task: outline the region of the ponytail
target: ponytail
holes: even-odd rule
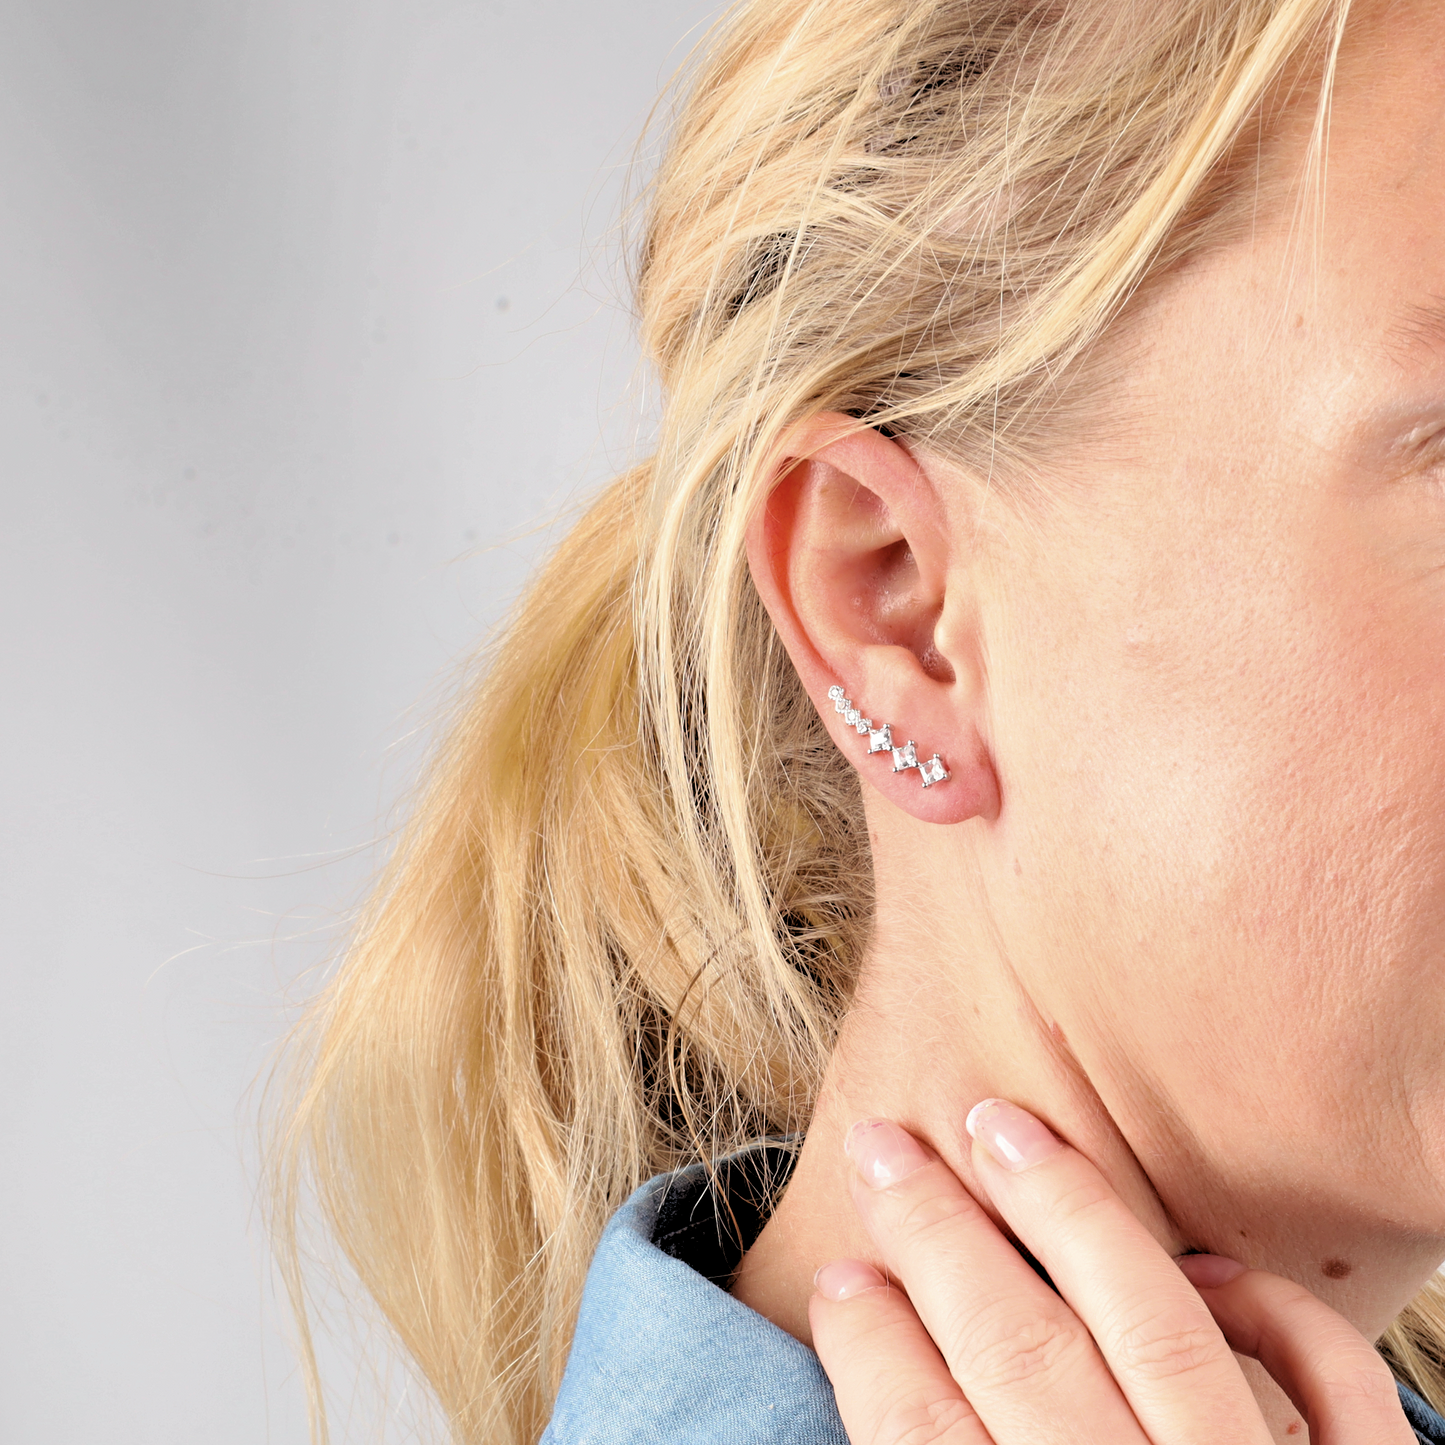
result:
[[[797,1129],[806,1117],[788,1049],[754,988],[731,912],[718,920],[719,881],[690,872],[652,721],[640,693],[635,617],[652,468],[643,465],[612,484],[560,546],[514,615],[481,685],[461,710],[433,767],[429,785],[358,928],[353,950],[296,1043],[300,1100],[280,1148],[279,1217],[294,1221],[303,1190],[302,1159],[334,1237],[450,1414],[458,1441],[532,1441],[541,1431],[567,1354],[582,1278],[605,1219],[645,1177],[768,1131]],[[822,819],[774,818],[768,831],[796,885],[786,891],[799,954],[811,958],[833,938],[842,890],[809,899],[829,870]],[[849,772],[833,765],[841,803],[844,818],[859,808]],[[287,1276],[298,1298],[303,1287],[293,1235]],[[803,744],[832,763],[825,734]]]

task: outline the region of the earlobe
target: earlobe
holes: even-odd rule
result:
[[[909,447],[845,418],[825,414],[797,428],[748,533],[748,557],[755,585],[802,680],[835,741],[873,788],[912,816],[941,824],[998,815],[997,777],[979,729],[983,675],[975,628],[959,620],[977,615],[966,601],[970,574],[953,552],[941,470],[932,472]]]
[[[868,737],[868,754],[890,754],[893,774],[915,769],[920,773],[921,785],[926,788],[948,780],[951,776],[937,752],[926,762],[920,762],[915,741],[911,739],[899,745],[892,738],[891,724],[886,722],[876,729],[870,719],[864,718],[845,693],[840,683],[829,688],[828,697],[834,704],[834,710],[843,715],[844,722]]]
[[[915,776],[922,792],[954,781],[954,773],[938,751],[925,759],[915,740],[896,741],[891,722],[876,723],[863,715],[838,682],[827,690],[833,712],[841,716],[845,729],[841,745],[851,758],[847,728],[851,728],[864,741],[863,753],[889,765],[891,775],[904,775],[903,787]],[[942,823],[961,822],[977,816],[991,822],[999,813],[999,798],[996,773],[981,739],[974,740],[978,745],[968,751],[967,762],[959,768],[958,787],[926,800],[916,796],[911,807],[906,796],[891,795],[905,810],[925,820]],[[865,780],[877,783],[860,760],[859,769]],[[827,721],[827,709],[820,709]]]

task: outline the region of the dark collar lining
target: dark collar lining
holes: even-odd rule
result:
[[[746,1250],[752,1246],[772,1212],[794,1166],[801,1140],[767,1141],[722,1160],[689,1178],[685,1175],[670,1183],[658,1206],[651,1242],[662,1252],[685,1263],[718,1286],[728,1289]]]

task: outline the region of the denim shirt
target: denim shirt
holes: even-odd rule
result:
[[[829,1382],[814,1352],[727,1293],[732,1275],[766,1220],[766,1211],[795,1160],[791,1146],[768,1144],[732,1156],[709,1169],[701,1165],[656,1178],[639,1188],[608,1224],[588,1274],[572,1350],[543,1445],[800,1445],[848,1445]],[[1422,1445],[1445,1445],[1445,1420],[1402,1384],[1400,1401]]]

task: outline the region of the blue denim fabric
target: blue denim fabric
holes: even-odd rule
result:
[[[678,1174],[660,1176],[639,1188],[608,1224],[588,1275],[572,1351],[543,1445],[776,1445],[848,1445],[827,1378],[811,1350],[734,1298],[714,1280],[718,1257],[730,1254],[731,1222],[720,1217],[715,1194],[696,1188],[707,1181],[701,1165]],[[675,1257],[655,1243],[661,1211],[668,1243],[692,1258]],[[667,1204],[686,1198],[685,1218],[666,1217]]]
[[[1414,1392],[1403,1385],[1398,1386],[1405,1413],[1422,1445],[1441,1445],[1445,1440],[1445,1419]]]
[[[588,1274],[575,1339],[551,1421],[541,1445],[848,1445],[830,1385],[814,1352],[726,1293],[730,1277],[765,1215],[767,1191],[752,1172],[728,1172],[728,1165],[764,1157],[761,1150],[720,1163],[716,1190],[702,1165],[653,1179],[637,1190],[607,1226]],[[1400,1385],[1402,1405],[1422,1445],[1445,1445],[1445,1420],[1410,1390]],[[774,1180],[786,1174],[786,1150],[773,1150]]]

